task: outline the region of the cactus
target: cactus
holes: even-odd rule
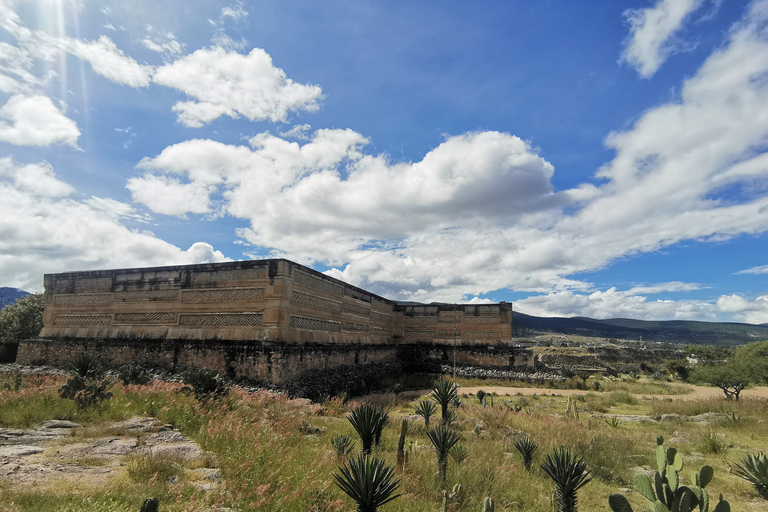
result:
[[[494,502],[493,498],[489,497],[486,497],[483,504],[482,512],[494,512]]]
[[[358,512],[376,512],[377,508],[401,496],[401,494],[394,494],[400,484],[400,479],[395,477],[395,472],[393,467],[387,465],[384,459],[361,453],[357,458],[350,461],[339,469],[339,473],[334,475],[336,485],[351,498],[356,502]]]
[[[740,477],[750,482],[761,497],[768,500],[768,458],[763,452],[755,455],[748,454],[747,457],[741,460],[741,464],[736,463],[734,472]]]
[[[561,446],[548,455],[541,468],[556,484],[554,495],[558,512],[577,512],[577,491],[592,480],[584,460],[571,453],[571,450]]]
[[[401,429],[400,436],[398,441],[397,460],[397,466],[402,472],[405,468],[405,440],[408,429],[408,420],[404,417],[401,422]]]
[[[159,502],[158,498],[147,498],[143,503],[140,512],[158,512],[159,508]]]
[[[680,473],[683,467],[683,462],[682,458],[675,448],[664,449],[663,444],[663,439],[661,435],[657,440],[656,458],[658,470],[654,473],[653,480],[647,475],[643,473],[636,474],[634,479],[638,491],[648,502],[654,512],[692,512],[697,509],[701,512],[709,512],[709,496],[705,488],[712,480],[714,472],[713,468],[707,465],[703,466],[699,472],[691,472],[691,486],[681,485]],[[612,494],[609,498],[609,504],[613,512],[634,512],[627,499],[622,494]],[[713,512],[730,512],[730,504],[720,496],[719,501]]]

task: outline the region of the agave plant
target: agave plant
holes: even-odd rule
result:
[[[526,437],[519,439],[514,443],[514,447],[519,451],[521,455],[523,460],[523,464],[526,471],[530,471],[533,459],[533,455],[538,447],[536,443],[530,438],[526,436]]]
[[[216,370],[197,368],[191,368],[183,375],[183,383],[187,385],[181,388],[182,392],[193,393],[198,400],[205,401],[211,398],[216,398],[228,395],[229,391],[229,385],[225,379],[220,376]]]
[[[354,449],[356,444],[350,436],[346,434],[340,434],[332,437],[331,443],[339,459],[345,459]]]
[[[425,426],[429,428],[430,419],[432,415],[436,412],[436,406],[434,402],[426,400],[420,401],[415,409],[415,413],[423,417],[425,422]]]
[[[444,425],[447,424],[449,407],[454,400],[458,397],[458,387],[455,383],[448,379],[440,378],[435,383],[430,396],[441,406],[441,415]]]
[[[444,483],[446,478],[447,464],[447,459],[451,449],[459,442],[459,436],[451,429],[445,425],[441,425],[431,429],[426,433],[435,449],[437,460],[438,469],[441,479]]]
[[[354,409],[347,417],[353,427],[361,438],[362,450],[364,454],[370,454],[372,447],[375,443],[378,447],[383,429],[389,422],[389,416],[382,408],[367,404],[362,404]]]
[[[768,459],[764,453],[754,455],[748,454],[746,458],[741,460],[741,464],[735,464],[735,471],[736,475],[750,482],[761,497],[768,500]]]
[[[376,512],[377,508],[399,497],[402,494],[394,494],[400,483],[400,479],[395,477],[394,467],[386,465],[384,459],[361,453],[356,459],[351,460],[339,469],[340,473],[334,475],[336,485],[356,502],[358,512]]]
[[[577,458],[570,450],[561,446],[548,455],[541,468],[556,484],[555,497],[559,512],[577,512],[577,491],[592,480],[586,468],[586,462],[581,458]]]
[[[459,465],[465,461],[469,456],[468,450],[465,445],[460,442],[458,442],[449,450],[449,454],[456,464]]]
[[[75,376],[81,377],[84,379],[99,379],[104,375],[104,371],[98,359],[90,354],[83,352],[73,359],[70,364],[71,369]]]

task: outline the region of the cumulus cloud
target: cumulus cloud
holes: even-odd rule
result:
[[[599,269],[624,256],[657,250],[684,240],[715,241],[768,230],[768,197],[743,190],[746,180],[767,179],[768,161],[761,150],[768,135],[768,118],[754,113],[768,111],[768,86],[763,78],[768,69],[768,1],[754,4],[724,42],[682,86],[678,98],[645,112],[631,127],[606,137],[606,144],[616,155],[595,174],[594,182],[557,192],[550,183],[554,168],[536,149],[514,135],[495,132],[469,133],[450,137],[417,161],[394,161],[386,155],[366,154],[367,138],[351,130],[318,130],[306,141],[293,142],[265,133],[250,139],[250,146],[232,146],[208,140],[191,140],[170,146],[154,157],[144,159],[138,166],[149,174],[132,179],[132,191],[161,178],[174,187],[194,186],[210,200],[221,201],[221,211],[249,223],[237,232],[262,257],[267,253],[309,263],[320,261],[332,267],[328,274],[396,299],[452,302],[506,288],[546,294],[570,303],[597,293],[591,302],[606,304],[624,300],[636,307],[638,317],[708,317],[721,314],[714,303],[655,301],[644,298],[659,291],[657,284],[624,291],[595,291],[590,283],[573,278],[581,272]],[[173,215],[210,211],[212,203],[189,196],[174,207]],[[155,211],[164,209],[159,197],[133,196]],[[233,107],[223,102],[206,103],[212,110],[210,117]],[[665,284],[667,293],[687,291],[693,284]],[[583,310],[598,317],[607,307]],[[218,52],[241,63],[247,57]],[[625,305],[626,316],[634,316],[635,310]]]
[[[132,230],[120,223],[120,219],[136,215],[133,207],[105,198],[92,198],[83,202],[72,198],[74,189],[56,177],[50,164],[16,164],[8,157],[0,160],[0,237],[0,275],[4,276],[4,285],[32,291],[40,290],[44,273],[91,269],[213,262],[226,260],[223,254],[206,243],[198,242],[185,251],[156,237],[150,233]]]
[[[706,0],[658,0],[653,7],[642,9],[633,9],[626,11],[625,15],[630,26],[630,33],[626,42],[622,58],[636,69],[641,76],[648,78],[652,76],[669,56],[681,50],[683,45],[673,37],[691,17],[689,16],[704,4]]]
[[[223,115],[235,118],[243,116],[252,121],[268,119],[273,122],[285,121],[290,111],[316,111],[322,98],[321,87],[314,85],[299,84],[288,78],[283,70],[274,66],[271,58],[264,50],[257,48],[244,55],[217,47],[202,49],[159,68],[154,75],[154,81],[158,84],[177,89],[196,100],[177,103],[172,109],[179,114],[179,121],[188,127],[200,127]]]
[[[134,201],[152,206],[153,211],[162,214],[176,216],[183,216],[187,213],[208,213],[210,208],[210,201],[209,194],[213,191],[208,187],[195,183],[183,184],[178,180],[164,176],[156,176],[149,174],[141,178],[131,178],[126,186],[132,193]]]
[[[696,289],[699,285],[683,283],[665,283],[646,287],[636,287],[629,290],[620,291],[613,287],[607,290],[588,293],[577,293],[566,291],[531,297],[515,302],[515,310],[529,314],[548,317],[566,317],[581,316],[601,319],[622,317],[648,320],[669,319],[692,319],[715,321],[735,321],[755,324],[768,323],[768,296],[758,296],[753,301],[738,295],[723,295],[715,300],[691,300],[649,299],[646,295],[657,294],[667,291],[678,291],[678,289]]]
[[[44,96],[31,96],[15,95],[10,98],[7,103],[0,108],[0,140],[16,145],[25,146],[47,146],[53,144],[60,143],[76,147],[80,132],[75,122],[68,118],[56,108],[51,100]]]

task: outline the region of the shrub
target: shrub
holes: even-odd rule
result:
[[[185,373],[183,377],[183,383],[187,385],[182,387],[181,391],[187,393],[193,393],[197,400],[205,401],[212,398],[216,398],[228,395],[229,391],[229,385],[225,379],[219,376],[217,370],[212,370],[197,368],[192,368]]]

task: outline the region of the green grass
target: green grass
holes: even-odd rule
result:
[[[386,407],[393,420],[384,431],[378,455],[395,464],[400,418],[413,416],[419,393],[382,393],[345,402],[341,397],[315,404],[266,391],[249,395],[236,387],[228,397],[202,404],[190,396],[172,392],[179,385],[156,383],[148,387],[114,386],[115,397],[98,408],[78,412],[70,401],[59,399],[55,392],[56,383],[37,388],[27,387],[17,392],[0,391],[0,426],[27,426],[59,416],[87,425],[94,434],[102,431],[109,422],[148,413],[192,436],[220,467],[224,482],[222,491],[196,492],[186,483],[182,464],[145,453],[125,460],[125,476],[109,489],[86,496],[63,489],[41,492],[10,489],[7,482],[0,483],[4,501],[16,504],[0,510],[32,511],[89,510],[138,510],[144,498],[158,495],[163,512],[225,507],[245,511],[346,511],[354,509],[344,494],[331,483],[339,461],[331,442],[334,435],[347,434],[361,444],[345,415],[358,403],[366,399]],[[608,512],[607,497],[621,488],[634,488],[633,475],[637,468],[655,465],[654,452],[658,434],[678,442],[664,445],[677,447],[685,457],[684,477],[707,463],[716,469],[709,493],[724,493],[734,510],[760,511],[753,488],[727,471],[728,464],[768,446],[768,430],[757,426],[768,420],[768,409],[763,402],[744,400],[738,403],[723,400],[689,401],[644,400],[633,394],[648,395],[646,384],[619,383],[605,391],[593,392],[574,402],[580,413],[580,421],[564,417],[567,398],[559,396],[495,397],[494,406],[483,409],[475,396],[464,397],[454,425],[469,456],[460,466],[449,459],[447,486],[462,484],[466,497],[462,510],[480,510],[485,496],[492,495],[499,510],[549,511],[552,484],[539,467],[542,457],[555,446],[569,446],[585,459],[595,479],[579,492],[580,510]],[[406,440],[409,461],[402,476],[402,497],[380,511],[432,512],[441,508],[442,492],[432,448],[420,417],[410,426]],[[628,414],[657,415],[673,413],[689,416],[711,411],[723,413],[723,417],[706,426],[687,422],[647,423],[624,421],[616,428],[590,414]],[[526,434],[539,445],[531,472],[526,472],[513,442]],[[305,422],[325,429],[325,433],[308,435],[300,430]],[[715,452],[710,442],[701,441],[707,436],[733,447]],[[637,510],[646,505],[634,491],[627,496]],[[504,400],[521,403],[520,413],[504,405]],[[173,476],[179,477],[177,484],[167,481]],[[98,502],[98,508],[85,507]]]

